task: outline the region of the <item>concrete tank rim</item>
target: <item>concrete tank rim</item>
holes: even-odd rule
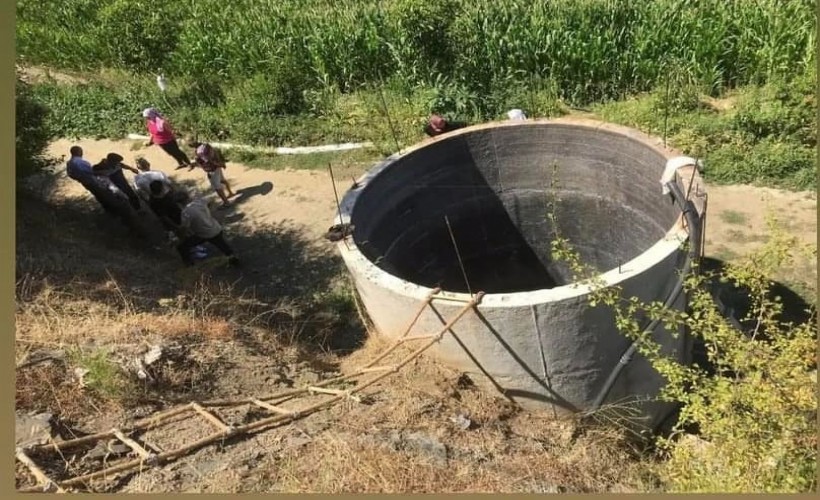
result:
[[[660,138],[648,135],[633,128],[589,118],[569,117],[529,119],[523,121],[511,120],[488,122],[466,127],[419,142],[391,155],[375,165],[366,173],[356,180],[356,186],[348,190],[341,201],[341,213],[334,218],[334,224],[350,222],[350,215],[357,199],[370,180],[380,175],[398,160],[433,143],[481,130],[506,127],[534,126],[548,124],[579,126],[614,133],[639,142],[654,150],[667,159],[682,155],[679,151],[664,144]],[[667,233],[648,249],[620,266],[603,272],[597,276],[607,286],[615,286],[651,268],[681,249],[681,244],[689,238],[680,215]],[[383,270],[362,254],[352,240],[337,242],[337,248],[351,273],[377,282],[383,287],[405,296],[422,301],[433,289],[400,278]],[[592,292],[593,287],[589,284],[575,282],[551,288],[507,293],[487,293],[480,304],[485,307],[519,307],[581,298]],[[443,290],[438,295],[463,300],[469,300],[470,294]],[[692,181],[702,185],[700,175],[694,170]],[[658,189],[662,189],[659,175]]]

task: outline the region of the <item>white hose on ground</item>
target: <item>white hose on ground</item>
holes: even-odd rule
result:
[[[292,147],[267,147],[215,142],[210,142],[211,146],[223,149],[240,149],[280,154],[305,154],[323,152],[341,151],[373,147],[372,142],[335,144],[316,146]],[[128,134],[127,138],[131,140],[149,140],[148,136],[137,134]]]

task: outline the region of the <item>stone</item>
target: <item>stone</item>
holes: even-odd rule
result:
[[[48,443],[51,438],[52,425],[51,423],[53,416],[51,413],[45,412],[44,413],[23,415],[19,414],[15,414],[15,445],[23,448]]]
[[[104,458],[110,456],[118,456],[126,454],[132,451],[127,445],[116,440],[113,439],[107,442],[101,441],[84,456],[85,459],[94,460]]]
[[[163,353],[162,347],[158,345],[153,345],[149,350],[143,357],[143,362],[144,360],[145,365],[149,366],[160,359],[162,357]]]
[[[459,428],[463,430],[468,430],[473,426],[473,422],[463,414],[460,414],[453,417],[450,417],[450,421],[456,425]]]
[[[437,439],[417,432],[404,435],[403,443],[405,449],[416,451],[428,456],[436,462],[442,464],[447,462],[447,447]]]
[[[74,369],[74,374],[76,377],[78,381],[80,388],[85,387],[85,382],[84,378],[90,371],[86,369],[78,367]]]

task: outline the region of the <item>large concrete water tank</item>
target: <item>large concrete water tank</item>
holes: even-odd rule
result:
[[[500,122],[470,127],[427,140],[378,164],[343,196],[340,220],[354,225],[352,237],[337,244],[368,314],[379,331],[386,336],[400,336],[433,288],[441,287],[440,296],[457,300],[436,300],[423,313],[410,335],[436,332],[461,308],[472,292],[486,292],[479,306],[456,323],[431,352],[434,356],[525,407],[564,415],[612,404],[636,413],[644,426],[655,427],[668,413],[671,406],[655,399],[664,380],[641,355],[625,358],[619,371],[614,371],[632,343],[616,329],[611,311],[604,306],[590,307],[587,286],[572,283],[567,265],[551,259],[550,242],[556,230],[569,239],[584,261],[597,269],[606,284],[623,286],[625,294],[647,301],[667,301],[691,255],[682,245],[690,235],[679,205],[662,192],[660,179],[668,159],[678,155],[658,140],[631,129],[591,120],[562,119]],[[665,353],[687,363],[692,349],[685,332],[669,332],[659,325],[652,335]],[[697,216],[703,216],[703,188],[695,168],[678,170],[677,184],[695,203]],[[685,308],[686,296],[682,293],[672,298],[673,307]],[[557,228],[551,227],[550,210],[557,216]]]

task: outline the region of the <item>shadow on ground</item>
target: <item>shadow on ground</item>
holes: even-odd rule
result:
[[[238,205],[243,203],[255,196],[264,196],[269,194],[273,189],[273,185],[271,182],[267,181],[255,186],[240,189],[235,191],[236,196],[234,199],[234,204]]]
[[[783,305],[783,311],[778,320],[783,322],[797,324],[804,323],[810,319],[809,309],[811,305],[798,293],[785,284],[778,282],[774,282],[769,289],[769,297],[779,297]],[[713,279],[713,293],[717,295],[734,317],[740,322],[745,331],[750,332],[755,326],[754,322],[742,320],[748,313],[752,305],[748,291],[740,288],[731,283],[720,283]],[[710,258],[704,258],[701,262],[701,268],[704,273],[721,273],[726,268],[726,261]]]
[[[130,228],[117,219],[107,214],[89,198],[48,201],[20,192],[17,198],[17,301],[23,302],[37,294],[47,282],[50,287],[71,289],[92,300],[112,303],[110,281],[114,281],[136,311],[157,311],[163,299],[200,293],[204,285],[211,294],[219,295],[224,307],[213,308],[210,313],[227,320],[237,320],[237,308],[231,305],[253,298],[256,306],[243,308],[241,324],[250,321],[267,328],[282,341],[298,344],[308,352],[315,351],[345,353],[361,345],[366,333],[356,314],[343,265],[332,244],[324,240],[315,241],[307,238],[302,228],[287,224],[250,224],[239,210],[226,210],[221,215],[228,240],[241,260],[240,268],[230,267],[214,247],[207,248],[211,256],[193,268],[184,268],[176,251],[164,238],[164,232],[151,213],[142,214]],[[247,346],[259,352],[267,352],[263,343]],[[251,194],[264,194],[266,187],[250,188]]]

